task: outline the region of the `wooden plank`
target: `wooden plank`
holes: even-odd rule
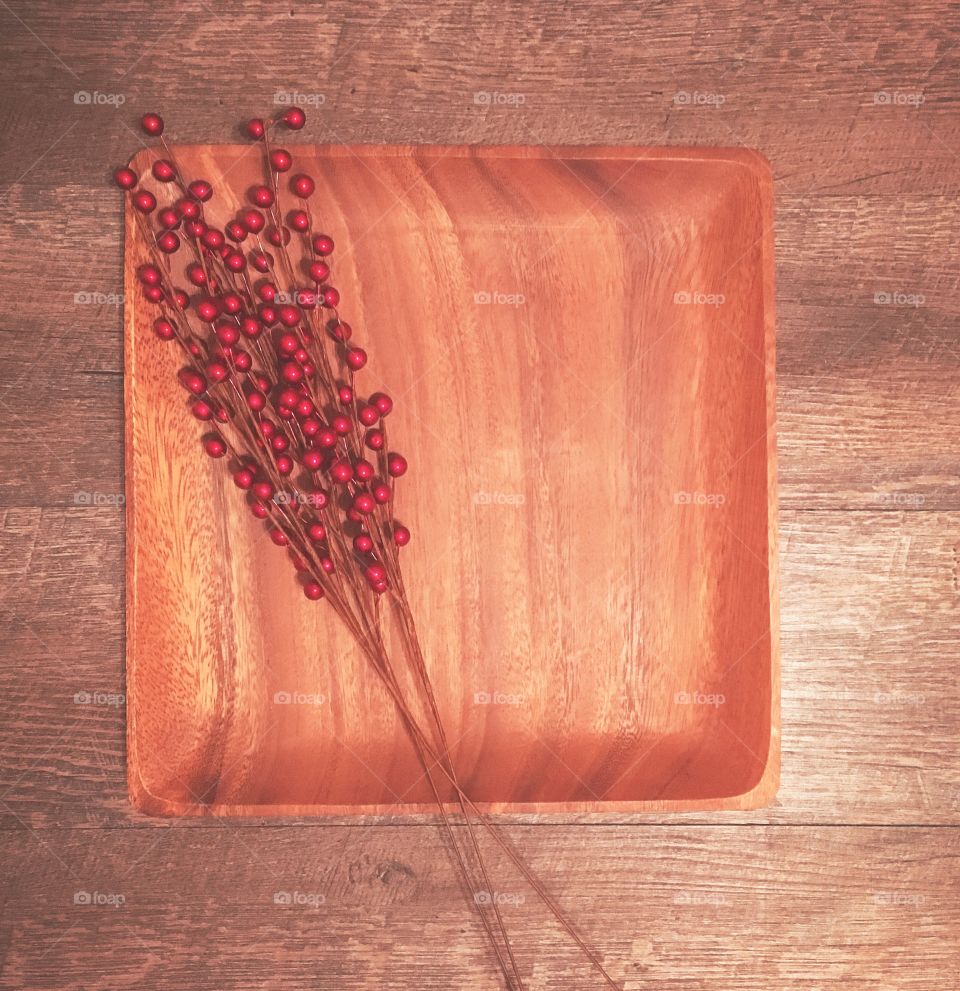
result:
[[[67,991],[92,987],[286,988],[499,989],[481,929],[455,881],[436,828],[329,828],[18,832],[5,840],[8,853],[1,889],[5,905],[1,988]],[[515,827],[509,832],[514,846],[553,891],[626,991],[658,987],[739,991],[833,988],[927,990],[952,987],[959,960],[955,936],[960,918],[960,833],[933,829],[778,827],[696,829],[681,827]],[[529,989],[543,991],[600,986],[553,927],[533,895],[492,855],[490,869]]]
[[[956,339],[956,277],[949,265],[960,215],[955,197],[905,192],[892,206],[888,196],[833,195],[797,196],[782,193],[783,179],[776,189],[777,343],[780,491],[786,508],[960,509],[960,491],[952,441],[960,429],[960,351]],[[57,296],[29,296],[18,306],[17,331],[0,323],[0,352],[13,398],[25,390],[45,396],[43,406],[0,398],[0,458],[7,464],[29,463],[31,470],[0,491],[0,505],[71,505],[78,491],[117,492],[121,487],[120,412],[122,402],[120,308],[108,300],[121,291],[116,272],[120,245],[107,243],[83,267],[65,273]],[[0,286],[12,292],[29,277],[30,255],[16,252],[0,274]],[[82,211],[86,189],[65,190],[65,211]],[[36,340],[50,360],[23,346],[24,339]],[[40,244],[37,264],[56,264]],[[60,250],[81,251],[80,243],[58,242]],[[840,265],[830,263],[840,245],[844,254]],[[67,422],[85,427],[68,433],[62,427]]]
[[[796,513],[782,513],[783,766],[780,790],[774,807],[745,815],[724,815],[720,821],[957,823],[960,819],[960,771],[954,758],[960,736],[960,712],[955,675],[960,639],[955,619],[958,588],[957,513]],[[6,649],[16,661],[0,667],[0,684],[8,713],[0,728],[2,823],[16,829],[19,819],[35,827],[147,824],[131,812],[126,797],[123,748],[124,712],[114,696],[123,691],[120,568],[121,510],[105,506],[98,509],[5,510],[0,541],[0,576],[8,593],[0,602]],[[75,693],[90,693],[93,702],[74,704]]]

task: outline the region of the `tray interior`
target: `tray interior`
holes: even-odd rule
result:
[[[398,513],[415,535],[404,556],[407,584],[461,781],[474,799],[497,811],[575,811],[755,807],[771,800],[778,776],[778,667],[775,532],[771,177],[759,155],[732,149],[294,147],[295,166],[316,178],[315,209],[338,244],[333,271],[344,315],[372,356],[363,381],[395,397],[390,433],[412,465],[398,489]],[[287,561],[246,509],[225,468],[201,456],[196,425],[174,380],[177,357],[149,333],[151,314],[133,284],[141,255],[128,216],[126,354],[128,545],[128,757],[131,798],[140,809],[156,814],[293,814],[410,811],[430,808],[430,791],[387,697],[330,609],[303,599]],[[260,173],[256,147],[177,148],[183,171],[215,182],[212,216],[229,220]]]

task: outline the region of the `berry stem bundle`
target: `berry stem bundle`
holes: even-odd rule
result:
[[[157,139],[160,151],[151,164],[156,194],[129,167],[117,168],[113,178],[129,195],[146,259],[137,271],[144,297],[158,308],[152,331],[180,355],[179,379],[192,415],[206,427],[201,444],[209,458],[224,459],[253,516],[263,521],[274,544],[286,550],[307,600],[326,599],[350,632],[394,704],[436,805],[458,874],[479,917],[508,989],[524,991],[524,980],[497,896],[479,898],[480,891],[495,892],[480,836],[490,835],[610,988],[618,987],[554,900],[490,820],[461,788],[402,576],[399,551],[411,541],[411,531],[393,515],[395,486],[408,470],[407,460],[389,445],[387,423],[394,401],[381,391],[363,397],[356,382],[369,357],[339,313],[340,293],[331,282],[334,239],[316,228],[311,202],[317,184],[307,173],[292,174],[293,155],[269,137],[279,126],[299,131],[306,122],[302,109],[290,108],[277,121],[249,120],[248,137],[262,144],[266,179],[249,192],[250,205],[218,227],[208,206],[216,191],[208,180],[184,176],[158,114],[146,114],[140,122],[147,134]],[[399,666],[387,645],[388,631],[397,631]]]

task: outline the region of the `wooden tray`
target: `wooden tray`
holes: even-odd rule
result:
[[[778,781],[779,675],[776,545],[772,178],[762,157],[741,149],[361,147],[295,147],[295,166],[316,176],[322,224],[337,241],[336,276],[344,314],[372,355],[365,382],[395,396],[391,434],[413,466],[398,492],[398,514],[415,533],[404,568],[455,760],[468,793],[494,811],[582,811],[750,808],[770,802]],[[150,314],[134,284],[140,256],[128,215],[126,265],[127,680],[129,788],[135,806],[152,814],[350,814],[429,810],[430,794],[391,705],[329,608],[304,600],[285,558],[250,515],[224,467],[204,459],[175,377],[176,356],[149,333]],[[180,147],[183,171],[215,181],[212,215],[229,220],[245,190],[260,178],[257,148]]]

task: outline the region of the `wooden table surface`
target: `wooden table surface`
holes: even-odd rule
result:
[[[0,299],[0,519],[0,700],[1,988],[496,988],[480,927],[464,906],[435,826],[421,822],[156,820],[133,813],[126,798],[124,754],[121,271],[121,202],[106,177],[139,146],[134,121],[148,108],[163,112],[177,141],[232,140],[234,121],[270,111],[277,93],[296,94],[314,108],[310,140],[348,143],[689,144],[754,146],[775,170],[781,507],[783,775],[776,803],[761,812],[510,820],[507,831],[630,989],[956,988],[960,827],[958,650],[960,602],[957,208],[960,90],[957,6],[945,3],[651,4],[573,0],[561,4],[440,0],[291,6],[201,3],[88,5],[0,0]],[[582,989],[596,986],[531,900],[508,909],[531,988]]]

